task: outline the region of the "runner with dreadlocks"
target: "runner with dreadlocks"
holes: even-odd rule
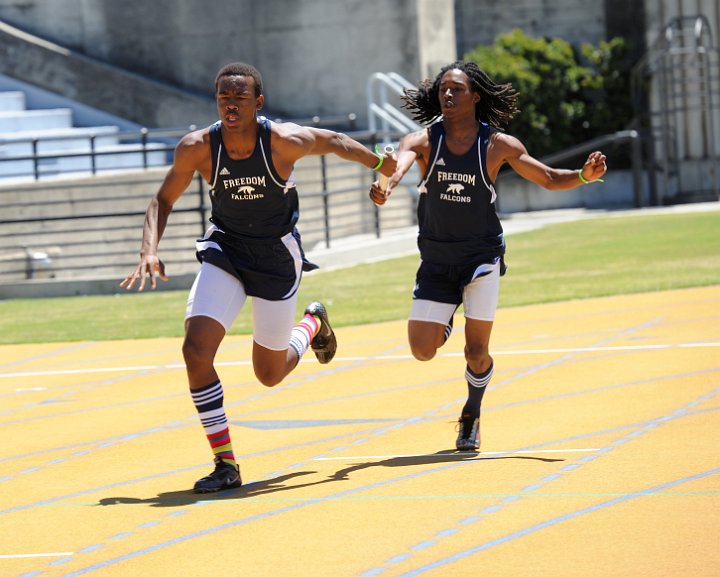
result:
[[[460,415],[456,448],[460,450],[478,450],[480,445],[479,421],[482,398],[493,373],[493,360],[489,352],[489,343],[498,300],[499,280],[505,269],[503,258],[505,247],[502,227],[495,208],[496,193],[494,183],[501,167],[506,163],[523,178],[550,190],[566,190],[598,180],[606,173],[605,155],[600,152],[591,153],[580,170],[552,169],[531,156],[520,141],[500,130],[520,111],[517,106],[518,94],[510,84],[495,84],[475,63],[458,61],[443,67],[434,80],[428,79],[403,95],[404,105],[416,119],[429,127],[405,136],[399,143],[396,170],[382,190],[378,181],[371,186],[370,197],[378,206],[383,204],[415,161],[424,177],[419,185],[418,220],[419,225],[418,244],[421,260],[416,279],[408,325],[409,344],[415,359],[431,360],[451,334],[454,313],[462,303],[465,317],[465,376],[469,395]]]

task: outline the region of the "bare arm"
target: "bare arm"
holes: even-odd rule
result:
[[[378,164],[379,158],[376,154],[364,145],[345,134],[329,130],[310,127],[303,127],[290,123],[283,123],[274,125],[278,138],[273,138],[273,161],[282,176],[291,172],[295,161],[305,156],[314,155],[334,154],[344,159],[358,163],[372,170]],[[395,161],[386,154],[379,170],[384,175],[389,176],[395,171]]]
[[[199,168],[203,150],[202,137],[195,133],[191,133],[183,138],[177,145],[173,164],[167,173],[158,191],[151,200],[147,209],[143,229],[143,235],[140,253],[140,261],[136,269],[121,282],[120,286],[130,290],[134,287],[135,283],[139,281],[138,291],[145,289],[146,276],[150,275],[150,288],[156,288],[156,275],[166,282],[164,264],[157,256],[159,242],[165,230],[168,219],[174,204],[189,186],[195,173]]]
[[[578,170],[560,169],[549,167],[530,155],[523,144],[517,138],[501,133],[496,133],[492,135],[488,151],[488,171],[491,179],[495,180],[501,166],[506,162],[522,177],[549,190],[566,190],[578,187],[584,184],[579,175]],[[601,178],[607,172],[606,156],[599,151],[595,151],[590,154],[580,170],[581,175],[586,181],[591,182]]]

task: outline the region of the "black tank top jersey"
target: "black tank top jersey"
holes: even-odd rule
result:
[[[429,262],[451,265],[477,264],[495,261],[504,254],[503,229],[495,209],[496,192],[487,174],[486,156],[491,127],[482,122],[476,143],[466,154],[459,156],[452,154],[445,144],[445,133],[443,123],[439,122],[430,127],[431,147],[430,161],[424,177],[419,186],[418,219],[419,226],[418,245],[422,259]]]
[[[278,239],[294,229],[299,216],[299,208],[297,192],[293,182],[284,180],[278,175],[272,162],[271,149],[271,121],[262,116],[258,118],[259,136],[252,154],[248,159],[234,160],[228,156],[221,136],[221,125],[219,121],[210,127],[210,137],[213,163],[210,192],[212,211],[211,221],[231,237],[241,239]]]

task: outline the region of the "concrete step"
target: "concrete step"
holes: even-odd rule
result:
[[[62,150],[82,144],[89,144],[92,139],[97,141],[101,139],[107,143],[117,143],[119,131],[118,126],[94,126],[92,127],[66,127],[11,131],[13,132],[0,133],[0,150],[7,150],[7,147],[25,145],[30,146],[33,140],[37,141],[39,151]]]
[[[6,91],[4,92],[0,92],[0,112],[7,112],[22,111],[26,109],[26,103],[25,94],[20,91]]]
[[[44,130],[54,128],[69,128],[73,126],[72,109],[49,109],[47,110],[25,110],[0,112],[0,133],[34,130]]]

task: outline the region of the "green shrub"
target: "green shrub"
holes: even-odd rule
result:
[[[520,94],[520,113],[507,128],[508,132],[518,137],[534,156],[544,156],[594,138],[625,128],[632,118],[629,85],[629,51],[625,41],[619,37],[595,46],[585,43],[578,50],[566,41],[558,38],[545,39],[527,36],[520,28],[499,36],[494,44],[477,48],[465,55],[465,59],[475,61],[496,83],[511,83]]]

